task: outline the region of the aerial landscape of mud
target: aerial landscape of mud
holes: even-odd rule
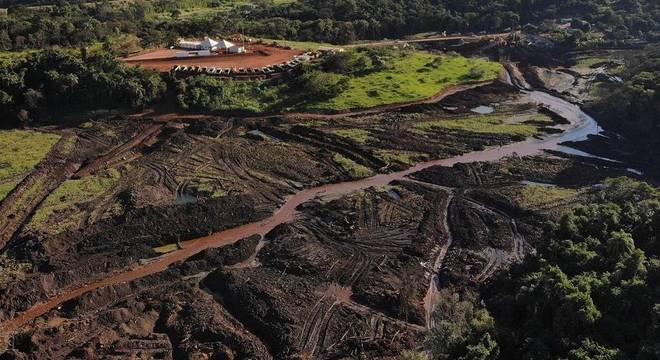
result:
[[[546,150],[562,150],[561,142],[580,140],[599,131],[595,121],[576,106],[541,91],[517,91],[509,82],[484,85],[441,99],[405,107],[396,115],[381,115],[377,112],[309,117],[309,121],[332,121],[332,125],[301,127],[284,118],[243,122],[233,119],[200,120],[187,123],[144,123],[123,134],[114,135],[124,120],[94,126],[111,127],[112,131],[83,130],[76,146],[88,148],[89,158],[67,160],[75,164],[66,176],[84,178],[118,165],[127,173],[104,198],[94,199],[80,209],[82,221],[91,225],[83,232],[64,230],[35,243],[37,234],[24,228],[6,239],[8,252],[19,242],[32,245],[14,250],[40,267],[27,278],[3,285],[2,316],[2,331],[13,332],[27,326],[35,329],[14,340],[16,349],[47,357],[95,355],[166,357],[178,353],[231,353],[236,358],[278,358],[301,354],[323,358],[350,355],[355,348],[375,356],[393,355],[418,341],[431,321],[430,314],[438,287],[478,285],[512,262],[518,262],[533,249],[540,233],[541,218],[498,193],[503,188],[523,186],[521,180],[575,183],[581,167],[595,166],[567,160],[557,160],[568,176],[513,164],[521,175],[506,175],[484,163],[512,157],[529,162]],[[548,111],[559,121],[538,138],[477,136],[452,132],[436,133],[433,141],[419,142],[396,130],[455,108],[469,108],[476,97],[483,102],[485,94],[495,101],[515,100],[507,111],[520,114]],[[403,118],[389,132],[371,132],[369,146],[332,134],[343,127],[385,121],[392,116]],[[392,146],[433,159],[410,166],[383,161],[375,151]],[[357,181],[327,158],[333,151],[380,173]],[[200,175],[221,173],[229,182],[200,184]],[[130,209],[119,220],[107,213],[117,201]],[[170,252],[155,257],[153,247],[176,244]],[[298,152],[295,165],[285,160]]]
[[[64,2],[0,0],[3,13],[0,30],[0,102],[7,120],[0,121],[0,359],[435,359],[488,360],[533,358],[602,359],[651,359],[660,352],[657,293],[660,205],[656,159],[650,115],[657,108],[657,72],[631,69],[658,66],[649,56],[660,56],[651,5],[645,3],[594,5],[482,4],[423,1],[344,2],[286,1],[262,2]],[[46,26],[53,32],[28,30]]]

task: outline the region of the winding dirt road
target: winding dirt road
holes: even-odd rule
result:
[[[500,38],[502,39],[507,38],[513,34],[510,32],[503,32],[505,33],[486,34],[469,36],[471,35],[458,35],[436,36],[414,39],[405,39],[383,40],[365,42],[355,43],[342,46],[348,48],[370,46],[385,46],[400,45],[408,43],[422,43],[457,40],[486,40]]]
[[[411,106],[436,103],[451,95],[493,83],[495,80],[487,80],[478,82],[455,85],[451,85],[431,96],[426,98],[410,101],[382,105],[364,109],[351,109],[332,113],[308,112],[286,112],[275,114],[249,117],[245,117],[246,120],[263,120],[276,118],[299,119],[320,119],[324,120],[339,119],[346,117],[372,115],[400,109]],[[171,109],[159,110],[154,108],[150,108],[142,112],[131,115],[128,117],[137,119],[147,117],[157,122],[164,122],[188,120],[202,120],[218,118],[223,116],[216,116],[207,114],[185,113],[176,112]]]
[[[299,205],[315,198],[330,195],[336,196],[371,187],[386,185],[395,180],[401,180],[413,173],[434,166],[452,166],[458,163],[466,163],[482,161],[493,161],[516,154],[521,156],[538,154],[547,149],[559,150],[561,142],[579,139],[589,134],[598,133],[597,123],[578,107],[563,100],[548,94],[534,91],[525,93],[533,101],[540,103],[566,118],[571,124],[559,126],[565,133],[552,135],[541,140],[533,139],[498,147],[493,147],[480,151],[476,151],[453,157],[420,163],[406,170],[387,174],[381,174],[359,180],[326,185],[302,190],[292,196],[269,218],[222,231],[211,235],[183,242],[181,249],[156,258],[145,264],[135,266],[110,274],[103,278],[77,288],[62,289],[61,293],[52,297],[47,301],[36,305],[24,312],[0,325],[0,333],[5,334],[13,333],[27,323],[68,301],[93,290],[142,278],[165,270],[172,264],[183,260],[205,249],[226,246],[246,237],[257,234],[264,235],[278,225],[293,220]]]

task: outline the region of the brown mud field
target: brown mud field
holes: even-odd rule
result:
[[[175,53],[181,50],[171,49],[158,49],[146,52],[139,55],[121,59],[132,66],[140,66],[162,72],[167,72],[178,65],[224,68],[259,68],[271,65],[279,64],[290,60],[297,55],[301,55],[302,51],[294,49],[288,49],[258,44],[247,44],[247,53],[241,54],[217,54],[209,56],[184,58],[175,58]]]
[[[14,348],[4,355],[19,359],[29,352],[40,358],[123,357],[155,357],[284,358],[393,357],[420,344],[442,287],[477,285],[533,251],[545,214],[571,204],[571,199],[535,208],[514,200],[526,186],[521,180],[579,187],[602,180],[585,174],[613,174],[582,162],[543,157],[544,150],[565,150],[560,144],[597,132],[595,122],[575,106],[545,93],[519,92],[499,82],[469,89],[431,101],[383,111],[314,117],[304,114],[259,119],[195,118],[168,118],[168,123],[146,121],[130,128],[124,122],[92,124],[76,133],[78,153],[74,160],[82,166],[75,180],[97,179],[113,168],[121,176],[102,193],[59,211],[37,225],[29,215],[6,246],[6,254],[34,267],[1,284],[0,328]],[[475,102],[482,100],[507,104],[497,111],[509,117],[537,118],[540,105],[565,121],[554,123],[555,133],[541,131],[535,138],[433,128],[422,133],[409,130],[425,121],[466,117]],[[340,135],[368,132],[368,141]],[[348,159],[348,168],[334,160],[339,156]],[[68,226],[53,233],[53,224]],[[359,166],[370,174],[355,175]],[[405,159],[410,153],[416,166]]]
[[[451,166],[455,164],[484,161],[494,161],[515,154],[519,156],[535,155],[541,151],[554,149],[562,142],[579,132],[583,132],[591,126],[580,113],[570,111],[578,108],[561,101],[548,102],[545,104],[566,116],[570,123],[566,128],[567,133],[560,136],[550,136],[542,140],[535,139],[474,152],[450,158],[420,163],[404,171],[378,175],[361,180],[325,185],[300,191],[290,197],[286,201],[272,216],[261,221],[241,226],[196,239],[183,242],[183,248],[142,265],[121,273],[109,276],[104,279],[64,293],[32,308],[19,316],[3,324],[4,331],[13,331],[25,322],[42,314],[65,301],[91,290],[135,279],[164,270],[169,265],[187,258],[207,248],[227,245],[246,237],[256,234],[264,235],[277,226],[293,219],[298,206],[319,196],[334,196],[372,187],[384,186],[396,180],[401,180],[411,174],[433,166]],[[541,94],[536,94],[538,99],[550,99]]]

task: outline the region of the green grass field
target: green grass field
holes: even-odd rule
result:
[[[370,138],[370,134],[367,130],[356,128],[350,129],[339,129],[332,131],[335,134],[352,140],[359,144],[366,144]]]
[[[0,179],[26,172],[33,169],[43,158],[50,150],[55,143],[60,139],[59,135],[28,130],[11,130],[9,131],[0,131]]]
[[[33,170],[50,150],[60,139],[59,135],[29,130],[11,130],[7,131],[0,131],[0,202],[12,190],[29,171]]]
[[[357,108],[366,108],[381,105],[398,103],[423,99],[429,97],[450,86],[463,83],[495,79],[502,69],[500,64],[479,59],[473,59],[455,55],[437,55],[423,51],[402,51],[389,60],[385,70],[375,72],[362,76],[350,77],[348,89],[334,98],[312,104],[308,108],[327,110],[343,110]]]
[[[352,176],[358,178],[366,177],[372,175],[373,173],[369,168],[357,163],[351,159],[347,158],[340,154],[336,153],[333,157],[333,161],[334,161],[338,164]]]
[[[522,207],[535,209],[543,207],[555,202],[575,198],[578,194],[577,190],[552,186],[530,185],[526,185],[522,190],[520,202]]]
[[[13,181],[8,181],[0,184],[0,201],[1,201],[17,186],[20,181],[16,180],[11,180]]]
[[[518,123],[509,124],[504,121],[509,117],[506,115],[475,115],[462,118],[426,121],[415,124],[411,129],[412,132],[423,133],[437,129],[446,129],[461,130],[478,133],[503,134],[508,134],[526,136],[532,136],[538,132],[538,127],[532,124]]]

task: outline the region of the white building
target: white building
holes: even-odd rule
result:
[[[188,41],[184,39],[179,39],[178,43],[178,47],[183,49],[192,50],[214,50],[218,49],[220,42],[219,42],[208,37],[206,37],[201,41]],[[220,41],[225,43],[225,40]]]
[[[193,51],[177,51],[175,55],[176,58],[185,58],[189,57],[206,56],[210,56],[212,51],[208,50],[195,50]]]
[[[226,50],[230,53],[238,53],[238,54],[247,52],[243,46],[236,45],[234,45],[230,47]]]

